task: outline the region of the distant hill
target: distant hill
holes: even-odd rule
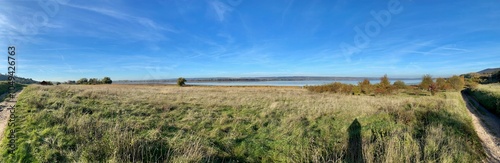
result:
[[[500,68],[489,68],[482,70],[477,72],[477,73],[484,74],[490,74],[500,71]]]
[[[26,78],[15,76],[15,82],[19,84],[29,84],[38,83],[38,81],[33,80],[30,78]],[[8,75],[2,74],[0,74],[0,81],[7,81],[8,79]]]

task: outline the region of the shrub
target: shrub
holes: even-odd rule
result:
[[[437,78],[436,81],[436,86],[437,88],[435,89],[440,90],[447,90],[448,88],[446,81],[444,78]]]
[[[371,94],[372,92],[372,85],[371,85],[369,80],[368,79],[364,79],[363,81],[358,83],[358,85],[360,88],[362,93],[367,94]]]
[[[389,80],[387,76],[388,75],[384,75],[384,76],[380,78],[380,83],[378,84],[378,88],[377,92],[381,94],[390,94],[392,91],[391,85]]]
[[[449,79],[448,80],[449,83],[452,88],[456,90],[462,90],[465,84],[464,78],[462,77],[460,77],[455,75],[453,76]]]
[[[76,84],[87,84],[88,83],[88,79],[86,78],[82,78],[76,82],[78,83]]]
[[[398,80],[394,82],[393,85],[396,89],[407,89],[407,87],[404,81]]]
[[[385,75],[379,79],[382,80],[380,82],[380,86],[385,87],[390,87],[390,82],[387,76],[388,75]]]
[[[465,85],[467,88],[471,88],[474,89],[478,87],[478,83],[476,82],[471,81],[467,81]]]
[[[353,94],[353,91],[356,89],[355,86],[348,84],[343,84],[339,82],[336,82],[328,84],[315,86],[308,86],[306,87],[309,91],[321,93],[325,92],[340,93],[349,94]]]
[[[108,84],[112,84],[112,79],[111,81],[110,77],[104,77],[101,81],[103,82],[101,83]]]
[[[429,88],[433,82],[432,77],[428,74],[424,75],[422,78],[422,82],[420,84],[420,88],[422,89],[429,90]]]
[[[188,81],[184,78],[180,77],[177,79],[177,85],[183,87],[181,86],[185,86],[185,82],[186,82]]]
[[[92,85],[99,84],[100,84],[100,81],[96,78],[91,78],[88,80],[88,84],[94,84]]]
[[[358,86],[352,86],[352,91],[353,95],[360,95],[362,93],[360,87]]]

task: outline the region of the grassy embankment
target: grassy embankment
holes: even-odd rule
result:
[[[500,117],[500,84],[496,84],[478,85],[478,87],[474,89],[468,89],[468,93],[472,95],[478,102],[491,112],[499,117]]]
[[[376,162],[479,162],[483,157],[483,149],[473,128],[463,100],[458,92],[446,92],[431,96],[392,95],[384,96],[355,96],[327,93],[313,93],[301,88],[259,87],[186,87],[133,85],[75,85],[45,86],[29,85],[19,97],[17,111],[17,144],[19,148],[12,155],[8,155],[5,146],[0,147],[0,162],[20,161],[25,162],[130,162],[196,161],[225,162],[231,161],[250,162],[317,162],[336,161],[353,162],[357,161]]]

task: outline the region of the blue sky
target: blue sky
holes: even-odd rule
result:
[[[0,43],[5,48],[11,44],[17,47],[17,75],[38,80],[64,81],[108,76],[115,80],[129,79],[134,80],[186,77],[245,77],[268,76],[332,76],[377,77],[386,74],[390,77],[419,77],[425,74],[441,77],[477,71],[487,68],[500,67],[500,1],[443,0],[439,1],[382,0],[378,1],[360,0],[275,0],[271,1],[237,0],[169,0],[162,1],[104,0],[88,0],[84,1],[70,0],[0,0]],[[7,64],[0,64],[0,69],[7,71]],[[7,57],[1,57],[1,63],[6,63]]]

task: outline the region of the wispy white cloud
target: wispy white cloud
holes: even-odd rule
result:
[[[221,37],[226,39],[226,43],[229,44],[235,43],[233,42],[235,41],[234,37],[227,33],[218,33],[217,36]]]
[[[410,53],[414,53],[426,55],[445,55],[445,56],[449,55],[453,55],[465,53],[471,52],[470,50],[457,48],[452,47],[449,45],[442,45],[429,50],[423,51],[407,51]]]
[[[173,33],[174,34],[178,34],[180,31],[176,29],[172,26],[168,24],[159,24],[151,19],[144,17],[133,15],[128,14],[119,10],[116,6],[112,9],[103,7],[86,6],[82,5],[70,4],[65,5],[71,7],[78,9],[92,12],[112,18],[122,22],[127,22],[132,24],[136,26],[137,28],[128,24],[102,24],[102,22],[95,25],[100,26],[105,25],[113,28],[99,28],[105,32],[91,31],[86,30],[86,34],[91,35],[97,37],[102,37],[106,38],[108,36],[103,36],[102,33],[113,34],[113,33],[118,36],[125,37],[132,39],[142,40],[157,41],[165,38],[165,32]],[[95,20],[89,19],[86,21],[96,23]],[[128,35],[123,35],[124,32]]]
[[[289,1],[286,7],[283,11],[281,15],[280,27],[281,26],[283,26],[283,24],[288,13],[290,8],[292,5],[294,1],[295,0],[289,0]]]
[[[211,0],[213,1],[209,1],[209,3],[216,16],[219,22],[220,21],[224,21],[227,16],[233,9],[228,5],[218,0]]]
[[[17,28],[8,17],[3,14],[0,13],[0,28],[4,30],[12,29],[16,29]]]

